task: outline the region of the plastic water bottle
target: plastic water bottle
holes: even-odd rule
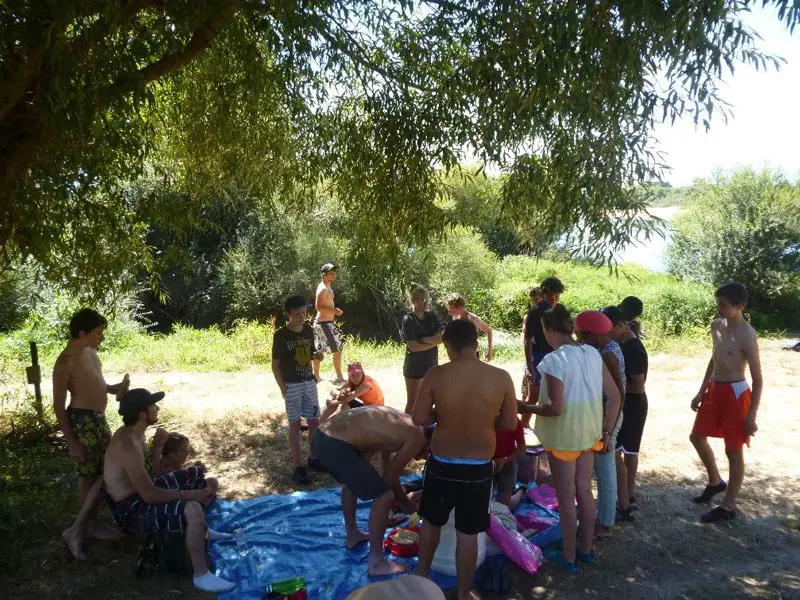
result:
[[[242,557],[246,556],[249,551],[249,548],[242,529],[237,523],[234,530],[236,546],[237,551]]]

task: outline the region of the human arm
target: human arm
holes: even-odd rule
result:
[[[713,355],[709,360],[706,371],[703,378],[700,389],[696,396],[692,400],[691,405],[692,411],[697,411],[701,403],[714,369],[714,360]]]
[[[523,346],[525,357],[525,362],[526,368],[530,368],[532,361],[532,345],[531,340],[532,332],[530,331],[531,325],[529,317],[530,313],[526,313],[523,320],[523,330],[522,334],[523,340]]]
[[[337,401],[341,404],[345,404],[354,399],[359,398],[370,390],[372,386],[365,381],[353,390],[349,390],[349,386],[344,387],[340,391]]]
[[[210,501],[213,496],[213,491],[207,488],[195,490],[180,491],[166,490],[155,486],[151,478],[146,471],[141,451],[130,437],[119,441],[122,445],[119,449],[120,463],[137,493],[146,504],[161,504],[176,500],[196,501],[204,504]]]
[[[126,373],[121,382],[111,385],[107,385],[107,393],[117,395],[124,394],[129,388],[130,383],[130,379],[129,374]]]
[[[53,398],[54,412],[67,444],[70,458],[79,462],[83,461],[85,457],[85,450],[78,440],[72,428],[66,409],[66,399],[69,381],[71,373],[71,365],[69,359],[61,355],[57,360],[53,372]]]
[[[608,452],[614,449],[611,443],[611,435],[616,425],[622,406],[622,399],[620,391],[615,380],[604,362],[602,366],[603,370],[602,376],[603,378],[603,393],[606,397],[606,401],[605,420],[603,424],[603,438],[604,448],[603,452]]]
[[[517,415],[518,409],[515,390],[513,382],[509,374],[504,372],[503,391],[503,399],[500,414],[500,423],[498,428],[502,430],[511,431],[517,427],[518,421]]]
[[[625,390],[625,386],[621,370],[619,361],[615,355],[609,352],[603,356],[603,362],[611,375],[619,391],[621,397]]]
[[[412,415],[412,420],[415,425],[422,426],[432,425],[435,421],[434,398],[432,393],[431,384],[432,379],[436,376],[437,367],[435,367],[424,377],[413,408]]]
[[[493,358],[493,332],[492,328],[478,317],[474,315],[473,322],[478,330],[484,332],[487,337],[487,345],[486,362],[491,362]]]
[[[562,380],[546,372],[544,376],[546,383],[548,394],[547,402],[543,404],[531,405],[523,405],[527,412],[546,417],[557,417],[562,415],[564,411],[564,385]]]
[[[273,375],[278,386],[283,397],[286,393],[286,386],[281,373],[280,364],[280,359],[273,358],[271,363],[272,371]]]
[[[159,427],[156,431],[153,440],[151,452],[151,461],[153,473],[158,474],[162,472],[161,467],[162,458],[164,445],[169,437],[169,433],[164,429]]]
[[[745,340],[745,350],[752,381],[752,388],[750,408],[745,420],[745,435],[753,435],[758,429],[756,422],[757,413],[760,403],[763,387],[763,380],[758,345],[754,330]]]
[[[427,336],[421,335],[419,330],[411,315],[406,315],[403,320],[401,328],[401,338],[411,352],[420,352],[428,350],[437,346],[441,341],[441,332],[431,336]]]
[[[412,459],[419,454],[425,443],[425,438],[421,428],[417,426],[406,438],[399,450],[393,455],[384,474],[384,479],[389,487],[394,493],[395,499],[403,511],[409,514],[417,511],[417,505],[408,499],[399,479],[405,468]]]

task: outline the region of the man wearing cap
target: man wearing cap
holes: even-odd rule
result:
[[[288,298],[283,305],[287,316],[287,324],[274,333],[272,348],[272,371],[284,399],[289,427],[288,434],[290,451],[294,468],[292,477],[297,486],[311,483],[301,458],[300,441],[301,418],[305,418],[308,424],[310,440],[319,423],[320,412],[316,381],[312,367],[312,357],[314,350],[314,332],[306,320],[308,304],[304,296],[296,295]],[[320,462],[309,455],[308,466],[314,469],[322,470]]]
[[[336,278],[338,266],[332,263],[326,263],[321,268],[321,281],[317,287],[315,301],[316,316],[314,320],[314,330],[316,349],[313,365],[314,378],[319,382],[319,371],[321,361],[325,354],[332,353],[336,377],[335,384],[340,384],[344,382],[341,366],[341,353],[343,346],[343,341],[341,332],[334,323],[335,318],[341,316],[344,312],[339,308],[335,307],[334,294],[331,285]]]
[[[217,480],[206,480],[203,467],[198,467],[172,472],[168,478],[151,479],[145,468],[145,443],[144,434],[147,428],[158,421],[158,403],[164,396],[164,392],[152,393],[145,389],[139,388],[126,392],[120,401],[119,412],[122,416],[124,425],[113,434],[105,455],[103,477],[107,491],[113,502],[112,512],[119,523],[127,530],[137,532],[167,532],[185,535],[187,549],[194,573],[193,581],[196,588],[207,592],[222,593],[234,588],[235,584],[210,573],[205,554],[205,541],[207,529],[204,508],[214,497],[217,487]],[[209,540],[220,539],[218,533],[208,530]]]

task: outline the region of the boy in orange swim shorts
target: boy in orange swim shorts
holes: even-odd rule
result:
[[[721,505],[703,514],[700,519],[704,524],[730,520],[736,517],[736,500],[742,485],[744,474],[744,462],[743,447],[757,430],[756,417],[763,386],[756,332],[744,318],[743,311],[748,295],[744,285],[731,282],[718,288],[715,294],[719,318],[712,322],[712,354],[700,390],[691,403],[691,408],[697,413],[690,439],[708,473],[708,484],[700,495],[692,500],[696,503],[708,503],[717,494],[727,492]],[[721,479],[713,452],[708,442],[707,437],[723,437],[729,462],[729,479],[727,483]],[[745,366],[749,367],[752,380],[752,392],[745,378]]]

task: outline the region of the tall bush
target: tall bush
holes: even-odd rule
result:
[[[767,170],[756,172],[751,169],[743,169],[727,175],[718,172],[713,181],[698,183],[685,211],[678,215],[673,222],[674,234],[667,251],[668,268],[671,273],[696,281],[718,285],[730,281],[738,281],[749,289],[754,307],[762,309],[800,307],[796,300],[800,284],[800,192],[796,186],[791,186],[780,174]],[[797,320],[797,315],[788,310],[785,318]]]

